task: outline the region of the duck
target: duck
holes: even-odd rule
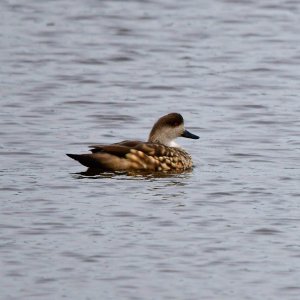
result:
[[[199,137],[185,129],[184,120],[181,114],[177,113],[170,113],[163,116],[156,121],[151,130],[147,141],[127,140],[111,144],[98,144],[89,146],[91,153],[81,154],[65,154],[88,168],[88,170],[110,171],[114,172],[119,171],[135,171],[158,172],[183,172],[193,167],[193,162],[190,154],[187,152],[175,142],[176,138],[181,137],[193,139],[199,139]]]

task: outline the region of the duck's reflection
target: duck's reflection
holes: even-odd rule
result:
[[[86,177],[103,178],[123,177],[128,177],[128,179],[132,178],[143,179],[167,178],[177,178],[182,180],[184,178],[188,178],[191,173],[192,173],[192,169],[188,170],[184,172],[157,172],[135,171],[116,171],[114,172],[104,171],[100,169],[92,168],[88,168],[86,171],[82,172],[74,173],[75,175],[79,175],[78,178]]]
[[[188,188],[191,182],[192,174],[192,169],[183,173],[181,172],[175,173],[165,172],[124,172],[126,171],[118,172],[103,172],[103,170],[89,168],[84,172],[77,173],[73,174],[75,179],[87,180],[91,179],[96,180],[101,180],[107,182],[113,180],[116,185],[116,181],[120,181],[120,189],[125,189],[127,196],[130,190],[135,192],[130,194],[130,198],[148,199],[149,203],[165,203],[165,201],[169,201],[177,207],[184,206],[186,205],[185,201],[189,189]],[[128,184],[128,181],[144,181],[143,187],[141,190],[137,184]]]

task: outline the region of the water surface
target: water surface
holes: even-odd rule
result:
[[[299,1],[195,1],[124,1],[76,0],[30,1],[3,1],[0,6],[1,43],[0,182],[1,195],[0,224],[1,299],[270,299],[299,299],[300,255],[299,231],[300,227],[299,182],[300,177],[299,96],[300,62]],[[159,116],[174,111],[182,113],[189,131],[201,136],[200,140],[179,140],[194,158],[195,168],[191,173],[171,176],[133,176],[105,174],[91,178],[78,175],[84,168],[64,155],[86,151],[89,144],[117,142],[127,138],[146,139],[153,123]]]

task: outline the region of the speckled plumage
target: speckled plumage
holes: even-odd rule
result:
[[[89,168],[107,171],[133,171],[168,172],[172,171],[179,172],[190,169],[193,165],[191,156],[182,148],[170,146],[175,138],[181,136],[196,139],[198,137],[188,132],[184,129],[182,116],[176,113],[172,113],[162,117],[154,124],[149,137],[148,142],[136,141],[125,141],[118,143],[107,145],[95,145],[91,146],[91,154],[66,154],[70,157],[78,161]]]

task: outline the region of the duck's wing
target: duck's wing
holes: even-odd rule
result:
[[[91,168],[95,168],[105,170],[114,170],[112,171],[121,170],[152,170],[156,169],[158,162],[151,157],[146,153],[142,150],[149,150],[147,148],[140,146],[147,143],[139,141],[123,141],[123,142],[107,145],[93,145],[90,149],[92,153],[88,154],[66,154],[70,157],[78,161],[82,164],[86,166]]]
[[[114,144],[126,146],[132,148],[136,147],[137,145],[145,143],[146,142],[135,140],[124,140],[124,141],[117,143]]]
[[[119,157],[125,157],[126,154],[130,152],[131,149],[133,149],[139,144],[144,143],[140,141],[122,141],[122,142],[106,145],[100,144],[88,146],[92,149],[89,150],[93,153],[107,153],[118,156]]]
[[[125,146],[119,145],[103,145],[101,146],[93,147],[93,148],[89,150],[93,153],[106,153],[114,155],[119,157],[123,157],[128,153],[130,152],[130,148]]]

